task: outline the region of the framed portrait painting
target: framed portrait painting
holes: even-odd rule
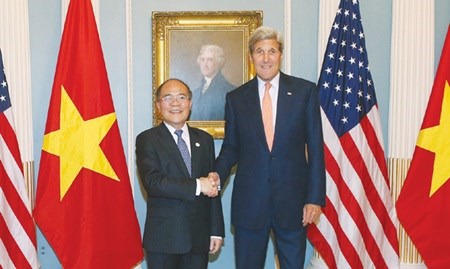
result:
[[[156,108],[156,98],[155,94],[157,87],[170,78],[176,78],[185,82],[192,91],[192,109],[188,124],[206,131],[218,140],[224,137],[224,110],[226,93],[232,90],[254,77],[254,71],[248,56],[248,40],[251,33],[258,27],[262,25],[262,11],[217,11],[213,12],[152,12],[152,41],[153,125],[159,124],[162,120]]]

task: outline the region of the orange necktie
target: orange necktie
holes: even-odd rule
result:
[[[271,151],[273,143],[274,135],[273,124],[273,120],[272,101],[269,92],[271,85],[269,82],[266,82],[264,95],[262,101],[262,117],[263,121],[264,129],[269,150]]]

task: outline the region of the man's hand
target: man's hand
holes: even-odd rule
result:
[[[219,175],[217,174],[219,173],[214,172],[210,172],[208,175],[208,179],[210,179],[210,180],[214,187],[215,185],[219,191],[221,190],[220,179]]]
[[[209,254],[213,254],[217,253],[220,249],[222,245],[222,241],[224,241],[220,238],[215,237],[211,237],[210,242],[210,248]]]
[[[218,191],[216,186],[214,186],[214,184],[210,179],[205,177],[204,177],[199,178],[199,179],[201,191],[203,194],[209,197],[214,197],[218,195]]]
[[[305,226],[312,223],[317,221],[322,213],[321,206],[317,205],[310,204],[306,204],[303,209],[303,221],[302,219],[303,226]]]

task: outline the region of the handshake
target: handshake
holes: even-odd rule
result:
[[[203,177],[199,178],[201,189],[201,191],[204,195],[212,198],[217,196],[220,190],[220,180],[218,174],[215,172],[210,172],[207,177]]]

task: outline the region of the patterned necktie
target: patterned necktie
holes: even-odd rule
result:
[[[174,133],[176,134],[178,138],[177,141],[177,145],[181,154],[185,164],[188,170],[190,176],[191,174],[191,159],[188,148],[186,142],[183,140],[182,136],[183,130],[179,129],[181,130],[176,130]]]
[[[274,138],[273,121],[272,101],[269,92],[271,85],[268,81],[265,85],[265,90],[264,95],[262,101],[262,114],[264,129],[266,137],[266,140],[270,151],[272,150],[273,140]]]

